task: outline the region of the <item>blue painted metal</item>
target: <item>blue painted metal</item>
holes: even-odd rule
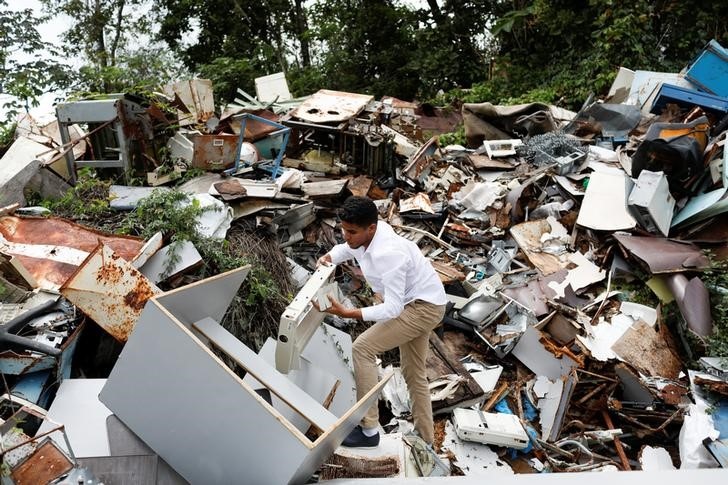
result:
[[[708,92],[719,96],[728,97],[728,50],[723,47],[715,40],[711,40],[703,50],[691,63],[688,67],[685,77],[701,89]]]
[[[711,441],[707,437],[703,442],[705,446],[711,454],[718,462],[722,468],[728,468],[728,440],[717,440]]]
[[[244,114],[234,116],[233,119],[241,119],[241,124],[239,138],[238,142],[234,167],[225,171],[226,174],[232,174],[236,172],[241,168],[240,164],[241,153],[244,140],[246,124],[248,119],[253,120],[278,128],[278,130],[269,134],[268,137],[274,137],[282,134],[280,146],[277,152],[277,155],[273,162],[273,167],[271,171],[273,180],[280,174],[280,164],[284,154],[289,138],[291,129],[281,124],[250,113],[242,113]]]
[[[11,375],[18,375],[52,369],[58,365],[58,375],[61,379],[70,377],[71,363],[84,323],[78,325],[60,347],[61,352],[59,357],[29,352],[17,352],[10,350],[0,352],[0,373]]]
[[[43,407],[47,403],[41,403],[40,401],[46,384],[51,374],[51,370],[46,370],[42,371],[36,372],[26,374],[19,378],[17,382],[11,391],[11,394]],[[44,400],[48,400],[48,396],[46,396]]]
[[[653,104],[651,108],[650,112],[654,114],[660,114],[666,107],[669,102],[687,107],[698,106],[702,108],[706,111],[715,113],[721,115],[728,113],[728,98],[713,95],[694,90],[668,84],[662,84]]]

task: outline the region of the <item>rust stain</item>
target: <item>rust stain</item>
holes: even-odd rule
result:
[[[12,478],[17,485],[32,485],[42,483],[48,483],[73,468],[73,464],[57,446],[53,441],[48,440],[41,444],[31,456],[16,467],[12,472]]]
[[[120,257],[126,260],[131,260],[142,248],[144,241],[135,237],[111,235],[94,230],[61,218],[49,218],[2,216],[0,220],[0,235],[10,242],[32,245],[46,245],[67,247],[91,253],[100,242],[108,246]],[[60,286],[68,280],[77,269],[77,265],[41,258],[14,254],[34,278],[44,287],[49,287],[49,284]]]
[[[110,285],[114,285],[121,282],[124,276],[124,272],[122,268],[115,264],[110,262],[105,264],[97,271],[96,280],[98,283],[102,283]]]
[[[139,281],[134,288],[125,295],[124,300],[125,304],[136,312],[140,312],[144,307],[148,299],[154,296],[154,293],[149,285],[143,281]]]
[[[683,396],[688,395],[688,389],[684,387],[673,384],[667,384],[661,391],[661,397],[663,401],[667,404],[672,405],[679,405],[682,400]]]

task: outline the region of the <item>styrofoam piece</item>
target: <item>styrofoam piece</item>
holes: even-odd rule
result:
[[[642,470],[646,471],[659,470],[672,470],[676,469],[673,463],[670,455],[666,449],[659,447],[645,446],[641,451],[639,455],[639,461],[642,466]]]

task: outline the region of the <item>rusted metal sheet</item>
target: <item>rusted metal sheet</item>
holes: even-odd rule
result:
[[[99,244],[83,263],[61,288],[59,292],[115,338],[122,342],[126,341],[148,299],[161,291],[141,273],[107,246]]]
[[[181,127],[197,123],[204,123],[214,115],[214,102],[212,81],[205,79],[191,79],[164,86],[164,93],[174,99],[174,103],[179,109],[179,118]]]
[[[59,448],[52,440],[48,439],[36,448],[35,452],[13,469],[11,475],[13,480],[16,485],[29,485],[46,484],[72,469],[74,465],[71,461]]]
[[[678,272],[708,268],[710,264],[709,260],[698,247],[690,243],[674,241],[662,238],[643,237],[615,234],[615,239],[630,253],[645,263],[653,274]]]
[[[245,129],[244,140],[252,142],[261,139],[278,130],[278,128],[251,118],[246,120]],[[240,113],[248,113],[275,122],[280,122],[280,116],[269,110],[241,110]],[[239,136],[242,123],[239,118],[234,118],[230,120],[230,127],[235,134]]]
[[[119,256],[129,261],[133,259],[143,246],[144,241],[136,237],[110,235],[58,218],[23,218],[12,216],[0,217],[0,252],[16,256],[27,270],[36,280],[39,288],[56,290],[73,274],[78,266],[100,242],[108,246]]]
[[[409,178],[414,181],[421,181],[429,175],[433,162],[433,158],[432,158],[439,146],[437,137],[433,137],[415,153],[403,170],[403,173]]]
[[[210,171],[220,171],[233,166],[235,161],[238,139],[237,135],[218,134],[220,135],[201,135],[189,136],[193,142],[193,151],[192,166],[198,168]]]
[[[326,90],[322,89],[315,93],[298,107],[291,112],[291,116],[312,123],[326,123],[341,122],[352,118],[360,113],[374,97],[360,94]]]

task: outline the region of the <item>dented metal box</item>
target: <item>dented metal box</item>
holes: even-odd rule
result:
[[[193,150],[192,167],[199,168],[210,171],[221,171],[231,167],[235,164],[235,160],[237,153],[238,135],[217,134],[219,135],[187,135],[193,143]]]
[[[669,231],[675,204],[675,200],[670,192],[666,175],[662,172],[653,172],[646,170],[642,170],[628,198],[628,206],[632,214],[644,228],[650,232],[655,233],[659,232],[666,237]]]

